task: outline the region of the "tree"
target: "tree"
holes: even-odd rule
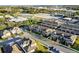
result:
[[[5,18],[0,18],[0,22],[3,23],[5,22]]]
[[[0,30],[4,30],[6,27],[6,25],[0,25]]]

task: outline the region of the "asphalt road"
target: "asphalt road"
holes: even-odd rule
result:
[[[65,46],[63,46],[51,40],[45,38],[41,38],[40,36],[33,33],[31,33],[25,32],[24,36],[30,38],[30,39],[34,39],[39,41],[44,44],[44,45],[48,47],[49,46],[53,46],[62,52],[67,53],[76,53],[79,52],[73,49],[69,48],[68,48]]]

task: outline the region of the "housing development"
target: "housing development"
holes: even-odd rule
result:
[[[38,5],[40,6],[32,5],[29,5],[25,6],[0,6],[0,53],[79,53],[79,6],[77,5],[48,5],[50,6],[44,5]]]

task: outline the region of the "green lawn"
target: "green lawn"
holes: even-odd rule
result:
[[[78,37],[75,42],[73,46],[71,47],[79,51],[79,37]]]
[[[47,53],[48,52],[48,48],[43,45],[43,44],[38,41],[35,41],[37,45],[37,47],[36,52],[39,53]]]

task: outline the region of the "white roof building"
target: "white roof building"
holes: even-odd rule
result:
[[[0,16],[0,18],[4,18],[4,16]]]
[[[64,18],[62,19],[69,20],[69,21],[73,19],[71,18]]]
[[[23,32],[22,29],[18,28],[19,27],[14,27],[12,31],[11,31],[14,35],[15,33],[19,34]]]
[[[6,30],[3,32],[3,34],[2,38],[6,38],[11,37],[11,35],[10,31]]]
[[[8,21],[10,21],[13,22],[11,21],[19,22],[23,21],[28,20],[27,18],[19,17],[17,18],[12,18]]]
[[[15,18],[13,16],[9,15],[5,15],[6,18]]]
[[[36,14],[34,14],[34,17],[45,19],[52,19],[53,17],[49,15],[51,14],[40,13]]]

